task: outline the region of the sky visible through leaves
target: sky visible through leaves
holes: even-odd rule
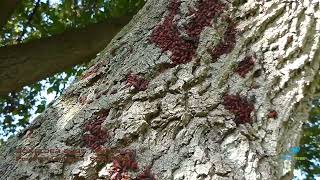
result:
[[[21,43],[64,32],[67,28],[82,28],[89,24],[100,22],[113,17],[131,16],[137,12],[144,4],[144,0],[54,0],[21,0],[22,5],[18,7],[10,20],[0,35],[0,46],[10,45],[14,44]],[[44,110],[48,105],[53,96],[59,96],[64,89],[78,76],[82,73],[86,65],[82,64],[64,71],[46,79],[24,88],[19,92],[13,92],[4,97],[0,97],[0,109],[3,109],[0,113],[0,135],[7,138],[29,124],[31,119]],[[34,9],[38,5],[37,11]]]

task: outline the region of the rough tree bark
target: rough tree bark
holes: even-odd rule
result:
[[[159,0],[149,0],[145,6],[99,55],[93,62],[93,66],[25,130],[2,147],[0,167],[3,174],[0,179],[188,179],[290,179],[292,175],[292,161],[282,161],[279,155],[298,143],[302,123],[307,119],[308,103],[316,88],[315,82],[319,68],[319,43],[320,27],[319,1],[284,1],[280,0],[268,1],[241,0],[225,2],[210,0],[195,1]],[[68,153],[60,151],[73,148],[78,151]],[[61,159],[53,159],[53,155],[61,155]],[[33,151],[27,152],[31,148],[38,152],[38,157]],[[75,158],[75,162],[69,162],[71,157]],[[35,159],[22,159],[34,156]]]

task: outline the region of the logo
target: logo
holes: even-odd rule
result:
[[[307,158],[305,157],[300,157],[296,156],[300,151],[301,150],[300,147],[296,146],[295,147],[291,147],[289,150],[289,152],[287,152],[281,156],[281,159],[284,160],[304,160]]]

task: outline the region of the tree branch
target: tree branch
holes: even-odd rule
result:
[[[36,40],[23,44],[19,44],[0,48],[0,96],[6,95],[10,92],[19,90],[24,86],[28,85],[54,74],[62,71],[65,69],[90,60],[109,43],[112,39],[122,28],[125,25],[129,22],[130,18],[122,18],[120,19],[116,19],[108,20],[105,22],[87,26],[86,28],[69,30],[61,34],[46,38]]]
[[[7,23],[8,19],[9,19],[16,8],[18,4],[18,0],[0,0],[0,31],[2,30],[3,26]]]

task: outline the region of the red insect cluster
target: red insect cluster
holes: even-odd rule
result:
[[[85,133],[83,137],[83,140],[86,146],[93,150],[96,150],[97,148],[101,148],[101,147],[107,140],[108,136],[108,132],[101,127],[101,125],[109,114],[109,110],[107,109],[105,110],[99,111],[97,114],[97,119],[92,121],[90,121],[84,125],[84,129]]]
[[[194,12],[190,12],[189,15],[193,14],[193,18],[191,23],[186,29],[187,34],[193,39],[199,40],[200,33],[202,32],[205,27],[211,25],[211,21],[214,17],[218,16],[222,13],[225,8],[223,4],[217,0],[200,0],[199,3],[198,7],[198,11]]]
[[[273,110],[268,113],[268,118],[272,118],[275,119],[279,116],[278,115],[277,111]]]
[[[200,0],[199,2],[198,11],[189,13],[195,13],[194,18],[188,27],[186,27],[186,31],[188,35],[188,39],[184,39],[181,37],[177,26],[174,22],[174,16],[178,13],[181,2],[178,0],[171,0],[169,7],[169,14],[165,18],[162,24],[158,25],[154,30],[151,35],[150,41],[154,43],[164,51],[169,51],[173,54],[170,57],[174,65],[186,63],[191,61],[195,53],[198,46],[199,40],[199,36],[205,27],[209,25],[213,17],[220,14],[223,9],[223,4],[215,0]]]
[[[239,74],[240,76],[244,78],[247,73],[253,69],[255,63],[254,60],[253,56],[246,56],[243,60],[239,62],[237,68],[236,67],[235,72]]]
[[[233,49],[235,47],[236,41],[236,34],[237,32],[235,28],[235,25],[230,18],[227,18],[229,22],[229,24],[226,30],[222,39],[212,50],[208,50],[209,53],[214,60],[220,57],[221,55],[230,53]]]
[[[225,108],[226,109],[232,113],[235,114],[235,120],[236,124],[242,124],[251,122],[251,118],[250,115],[251,113],[254,109],[254,105],[251,103],[245,98],[241,97],[238,95],[226,95],[223,99],[223,104]]]
[[[143,91],[147,89],[149,82],[149,81],[144,78],[134,74],[131,73],[127,75],[127,84],[130,86],[132,86],[139,91]]]
[[[113,167],[111,171],[111,180],[125,180],[129,179],[129,178],[126,171],[131,170],[135,171],[138,170],[138,164],[135,159],[136,158],[136,154],[134,150],[130,150],[128,149],[126,150],[122,150],[116,155],[115,156],[113,162]]]

